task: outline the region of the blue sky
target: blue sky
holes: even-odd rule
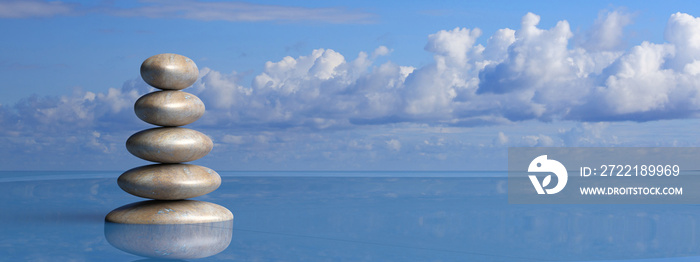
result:
[[[191,57],[200,68],[200,80],[186,91],[201,97],[208,109],[204,117],[190,126],[210,136],[216,144],[211,154],[194,162],[218,170],[504,170],[508,146],[697,146],[700,93],[700,6],[689,1],[411,1],[399,4],[388,1],[331,2],[327,1],[273,1],[239,2],[181,0],[177,1],[0,1],[0,80],[0,170],[124,170],[148,163],[128,154],[123,144],[131,134],[151,126],[136,119],[131,106],[138,97],[153,90],[140,80],[138,69],[143,60],[154,54],[170,52]]]

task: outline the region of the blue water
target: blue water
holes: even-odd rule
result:
[[[232,211],[235,216],[228,245],[222,252],[196,261],[622,261],[696,261],[700,255],[700,205],[508,205],[506,173],[495,172],[221,172],[223,184],[216,192],[195,199],[220,204]],[[121,172],[0,172],[0,261],[150,261],[119,249],[105,237],[113,233],[105,227],[104,216],[119,206],[143,200],[120,190],[115,181]],[[189,238],[192,232],[177,240],[206,244],[210,238]]]

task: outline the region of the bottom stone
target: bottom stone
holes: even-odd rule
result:
[[[233,219],[233,214],[227,209],[219,205],[208,202],[192,200],[177,200],[173,201],[151,200],[129,204],[118,208],[110,212],[105,219],[108,222],[127,224],[184,224],[207,223],[225,221]]]
[[[140,256],[162,259],[191,259],[208,257],[220,253],[229,246],[232,238],[233,220],[220,222],[193,224],[149,225],[139,224],[122,224],[106,222],[104,230],[105,237],[111,245],[123,251]]]

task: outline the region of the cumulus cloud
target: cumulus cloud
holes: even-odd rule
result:
[[[700,59],[700,31],[700,18],[694,17],[690,15],[678,12],[672,15],[667,24],[664,35],[666,41],[673,45],[677,54],[668,61],[669,67],[677,71],[681,71],[685,69],[685,66]]]
[[[480,46],[476,47],[476,50],[472,50],[474,44],[476,40],[481,34],[481,30],[477,28],[471,30],[466,28],[456,28],[450,31],[442,30],[434,34],[428,35],[428,42],[425,47],[425,50],[435,54],[436,56],[437,63],[442,64],[448,63],[452,66],[464,66],[468,62],[468,58],[472,57],[482,51],[483,47]]]
[[[621,29],[630,23],[631,16],[618,10],[601,14],[586,36],[588,43],[572,44],[574,36],[567,21],[560,21],[550,29],[539,28],[540,17],[531,13],[524,15],[519,29],[501,29],[488,38],[486,47],[476,43],[482,32],[477,28],[457,28],[437,32],[428,36],[425,50],[433,54],[434,62],[421,67],[403,66],[389,62],[375,64],[376,57],[390,54],[391,50],[382,45],[369,54],[362,51],[352,58],[331,49],[316,49],[307,55],[266,62],[262,73],[254,77],[251,84],[241,83],[237,73],[225,74],[209,68],[202,68],[201,78],[191,91],[206,102],[210,113],[201,121],[204,125],[223,127],[236,126],[240,127],[342,129],[358,125],[372,125],[407,122],[446,126],[471,126],[494,125],[526,120],[552,121],[559,120],[592,121],[644,121],[690,117],[695,115],[700,102],[697,90],[700,83],[700,49],[694,40],[700,35],[699,19],[679,12],[670,16],[665,33],[666,43],[644,42],[625,51],[619,50]],[[125,106],[108,93],[95,95],[117,110]]]
[[[480,74],[479,79],[480,80],[478,93],[491,93],[500,94],[524,90],[533,90],[545,88],[565,88],[562,84],[572,80],[570,79],[575,76],[575,66],[570,59],[567,47],[568,41],[573,35],[570,30],[568,22],[560,20],[554,28],[547,30],[536,28],[541,18],[533,13],[529,13],[523,17],[520,30],[515,31],[515,41],[509,46],[505,61],[487,66]]]
[[[631,21],[630,15],[618,10],[601,14],[589,31],[584,33],[583,42],[573,43],[576,38],[567,21],[560,21],[550,28],[539,28],[540,17],[531,13],[525,14],[518,29],[503,28],[488,37],[485,47],[478,43],[482,33],[478,28],[455,28],[428,35],[425,50],[433,55],[433,62],[420,67],[396,64],[391,61],[378,64],[377,57],[391,55],[391,48],[380,46],[368,53],[343,54],[331,49],[317,49],[308,54],[267,62],[260,74],[254,76],[251,83],[242,83],[238,72],[223,73],[211,68],[202,67],[198,81],[187,91],[199,96],[207,106],[207,113],[196,125],[214,131],[214,140],[226,146],[285,144],[278,136],[280,130],[315,133],[320,130],[354,130],[364,126],[407,123],[432,127],[467,127],[509,124],[521,121],[572,121],[586,123],[617,121],[644,121],[697,117],[700,104],[700,19],[684,13],[671,14],[664,33],[665,43],[644,42],[625,50],[620,34]],[[35,148],[50,142],[38,138],[58,129],[66,133],[83,132],[84,136],[70,139],[82,139],[96,151],[110,151],[110,134],[116,130],[138,130],[139,121],[134,117],[130,107],[138,97],[152,90],[139,79],[126,82],[121,89],[113,88],[101,93],[77,90],[71,95],[56,97],[29,97],[12,106],[0,106],[1,130],[13,143]],[[537,146],[558,145],[584,145],[600,137],[595,134],[597,127],[584,125],[555,136],[538,132],[528,135],[498,134],[493,144],[516,144]],[[393,137],[370,141],[358,139],[343,141],[344,148],[351,151],[374,150],[404,151],[437,147],[438,142],[412,147]],[[276,135],[249,134],[246,130],[264,130]],[[616,143],[616,138],[605,137],[606,142]],[[186,4],[194,1],[179,1],[172,5]],[[228,130],[220,134],[215,130]],[[336,153],[325,157],[338,157]]]
[[[626,43],[624,41],[624,27],[632,23],[632,15],[619,10],[611,11],[612,12],[601,11],[592,28],[584,34],[581,45],[587,50],[592,51],[611,51],[623,49]]]
[[[635,46],[632,50],[615,61],[608,69],[609,74],[605,79],[602,86],[596,89],[597,97],[611,113],[621,115],[639,112],[651,112],[665,109],[673,92],[675,79],[673,70],[663,68],[664,61],[675,54],[673,45],[653,44],[645,42],[638,46]]]
[[[664,33],[665,43],[643,42],[624,51],[624,27],[632,23],[632,15],[620,10],[602,12],[589,30],[577,39],[566,20],[559,21],[551,28],[539,28],[541,16],[531,13],[524,14],[518,29],[502,28],[487,38],[486,46],[477,43],[483,32],[478,28],[455,28],[428,35],[425,50],[433,55],[433,62],[423,66],[398,65],[390,61],[380,64],[374,63],[379,56],[390,56],[391,48],[380,46],[368,53],[343,54],[331,49],[317,49],[306,55],[266,62],[261,74],[254,77],[252,83],[241,83],[238,73],[223,73],[210,68],[202,68],[199,80],[191,90],[206,102],[210,113],[201,121],[204,125],[226,127],[232,126],[278,128],[343,129],[358,125],[372,125],[403,122],[448,126],[470,126],[495,125],[526,120],[552,121],[557,120],[592,121],[642,121],[694,117],[700,107],[700,19],[684,13],[670,14]],[[26,99],[13,108],[4,106],[3,119],[20,118],[26,123],[47,123],[59,118],[73,126],[100,125],[100,119],[108,116],[112,119],[130,107],[131,100],[148,90],[113,89],[105,93],[80,92],[69,96],[48,98],[36,97]],[[135,15],[144,15],[154,9],[156,18],[172,11],[186,17],[197,10],[229,12],[233,10],[278,10],[272,6],[260,7],[250,4],[183,0],[147,2],[136,8]],[[57,5],[62,4],[30,1],[26,4]],[[3,6],[20,6],[19,2],[5,2]],[[185,6],[197,7],[183,11]]]
[[[376,48],[372,54],[372,59],[374,59],[380,56],[385,56],[392,52],[393,50],[390,49],[385,46],[378,46],[380,47]]]
[[[476,43],[482,32],[477,28],[457,28],[437,32],[428,36],[425,50],[433,54],[434,62],[419,68],[397,65],[390,61],[379,65],[374,62],[377,57],[389,55],[392,50],[382,45],[369,53],[361,52],[351,59],[331,49],[316,49],[307,55],[266,62],[262,73],[254,77],[251,84],[241,83],[237,73],[226,74],[209,68],[202,68],[200,79],[190,91],[199,96],[206,102],[210,113],[201,121],[208,126],[238,126],[278,128],[305,127],[317,129],[346,128],[356,125],[408,122],[460,126],[494,125],[531,119],[543,121],[564,120],[591,121],[647,120],[689,117],[695,115],[700,103],[698,89],[700,79],[700,44],[700,19],[681,13],[671,14],[665,32],[666,43],[645,42],[626,51],[616,51],[620,43],[620,33],[631,20],[631,16],[619,10],[600,14],[587,36],[587,42],[574,46],[569,42],[574,36],[567,21],[560,21],[550,29],[539,28],[540,17],[530,12],[523,17],[519,29],[501,29],[488,38],[486,47]],[[39,122],[59,118],[69,121],[90,123],[105,115],[119,113],[130,107],[130,101],[147,91],[121,88],[98,94],[87,92],[48,100],[34,98],[18,104],[17,111]]]
[[[567,22],[562,20],[550,29],[537,28],[541,17],[531,13],[524,15],[519,30],[501,29],[488,39],[487,46],[474,45],[481,33],[479,29],[456,28],[429,35],[425,50],[434,54],[434,63],[418,68],[394,65],[390,62],[372,67],[372,58],[387,52],[381,46],[371,56],[361,53],[356,60],[346,61],[343,55],[328,49],[317,49],[310,56],[287,57],[277,62],[268,62],[263,73],[255,78],[250,95],[264,95],[268,99],[257,104],[277,109],[276,120],[293,120],[298,123],[321,123],[327,126],[354,124],[380,124],[394,122],[425,122],[450,125],[481,125],[533,119],[545,121],[568,119],[589,121],[606,120],[631,120],[640,121],[688,116],[697,109],[696,81],[700,63],[694,63],[697,49],[690,40],[697,35],[696,18],[681,13],[670,16],[666,32],[667,44],[644,43],[625,52],[613,50],[619,47],[621,29],[630,22],[630,15],[615,11],[599,16],[585,44],[572,48],[569,42],[573,35]]]

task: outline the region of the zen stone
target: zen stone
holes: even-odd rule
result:
[[[233,219],[221,222],[194,224],[179,224],[161,225],[105,223],[104,234],[107,241],[113,246],[123,251],[140,256],[162,259],[191,259],[209,257],[224,251],[230,244],[233,232]]]
[[[219,222],[233,219],[233,214],[227,209],[219,205],[208,202],[192,200],[172,200],[168,201],[158,200],[150,200],[130,204],[120,207],[110,212],[105,219],[108,222],[130,224],[189,224]]]
[[[133,195],[141,197],[162,200],[173,200],[191,198],[207,194],[215,190],[221,185],[221,177],[213,170],[205,167],[189,164],[156,164],[139,167],[129,170],[122,174],[118,179],[118,185],[125,191]]]
[[[145,160],[163,163],[177,163],[193,161],[198,159],[208,154],[213,147],[213,143],[209,137],[197,131],[190,129],[178,127],[162,127],[144,130],[137,133],[128,138],[126,144],[127,150],[133,155]]]
[[[205,111],[205,107],[202,101],[196,96],[192,94],[180,91],[158,91],[144,95],[136,101],[134,108],[136,115],[142,120],[148,123],[161,126],[183,126],[194,122],[202,116]]]
[[[197,80],[199,73],[197,66],[192,60],[184,56],[176,54],[167,53],[151,56],[142,63],[140,70],[141,75],[144,81],[153,87],[165,90],[180,90],[190,86]]]
[[[180,127],[194,122],[204,114],[205,107],[201,100],[194,95],[179,90],[189,87],[197,80],[199,72],[194,62],[188,58],[177,54],[159,54],[146,59],[141,66],[141,76],[150,86],[165,90],[147,94],[137,100],[134,106],[135,113],[141,120],[161,127],[149,129],[138,132],[127,139],[126,144],[127,150],[133,155],[145,160],[162,163],[139,167],[127,171],[119,177],[118,184],[123,190],[136,196],[155,199],[123,206],[112,211],[104,218],[108,222],[123,224],[154,224],[158,225],[193,224],[232,221],[233,215],[228,209],[212,203],[182,199],[205,195],[217,189],[221,184],[221,177],[214,171],[205,167],[182,163],[196,160],[206,155],[212,150],[213,142],[209,137],[197,131]],[[206,238],[197,238],[202,231],[198,230],[177,233],[180,229],[171,229],[178,234],[172,235],[158,227],[152,234],[140,234],[150,229],[135,227],[125,227],[116,231],[115,239],[108,236],[110,243],[126,251],[147,256],[162,258],[161,254],[179,254],[168,258],[195,258],[209,256],[222,251],[231,242],[231,229],[222,245],[215,244],[213,239]],[[210,236],[214,238],[227,235],[220,232]],[[158,237],[162,237],[162,241],[153,241]],[[125,237],[120,231],[128,231]],[[109,235],[106,226],[105,235]]]

